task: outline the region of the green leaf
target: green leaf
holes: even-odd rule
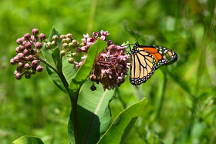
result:
[[[91,112],[78,105],[77,108],[77,127],[79,128],[78,130],[76,142],[82,144],[86,144],[86,143],[90,144],[94,144],[99,140],[100,134],[100,124],[98,116]],[[75,137],[74,139],[74,134],[73,130],[74,126],[72,125],[70,126],[68,131],[73,133],[69,133],[69,137],[71,141],[69,142],[74,143]],[[72,124],[72,119],[71,121],[70,119],[69,123]]]
[[[53,82],[58,88],[64,92],[66,92],[66,90],[58,74],[50,68],[47,66],[46,65],[46,69],[48,74]]]
[[[144,99],[134,104],[121,112],[115,119],[109,128],[104,134],[101,138],[98,144],[119,144],[121,141],[122,137],[125,133],[125,131],[128,126],[133,119],[143,114],[145,105],[147,104],[147,100],[145,99]]]
[[[44,144],[43,141],[39,138],[31,136],[23,136],[13,141],[13,144]]]
[[[53,46],[49,49],[48,50],[45,46],[45,44],[41,50],[43,59],[52,66],[55,67],[55,60],[53,58],[53,52],[56,48]],[[53,35],[60,35],[55,29],[54,27],[53,27],[49,35],[48,40],[50,43],[52,40]]]
[[[46,69],[49,75],[53,81],[55,85],[59,88],[64,92],[66,92],[66,90],[65,88],[72,79],[72,77],[75,71],[73,68],[73,65],[69,64],[66,59],[66,57],[62,57],[60,54],[60,51],[62,44],[60,40],[58,40],[57,45],[58,46],[53,46],[49,49],[45,48],[45,45],[42,49],[43,59],[45,61],[55,69],[57,70],[55,71],[46,65]],[[52,41],[53,34],[54,35],[61,35],[54,29],[56,28],[52,28],[52,29],[49,36],[48,41]],[[63,79],[67,79],[63,81],[65,82],[63,83],[62,81]],[[58,73],[55,72],[58,71]]]
[[[54,49],[52,55],[53,60],[55,64],[55,67],[59,73],[60,72],[62,71],[62,57],[60,55],[60,51],[58,47]]]
[[[134,126],[137,119],[137,117],[133,118],[125,129],[123,135],[122,136],[121,143],[124,144],[127,140],[127,138],[130,133],[130,132]]]
[[[76,71],[75,72],[74,65],[70,64],[65,56],[64,58],[63,56],[62,61],[62,71],[67,81],[67,83],[70,83],[72,79],[72,78]]]
[[[102,51],[103,51],[106,46],[106,42],[101,40],[97,40],[96,43],[91,46],[88,50],[88,54],[84,64],[82,65],[74,75],[70,84],[70,88],[74,91],[76,92],[81,86],[88,77],[92,69],[96,56]]]
[[[92,82],[89,80],[84,83],[80,90],[78,101],[78,112],[77,110],[78,115],[78,119],[79,135],[78,133],[79,142],[82,143],[94,144],[99,140],[100,136],[100,134],[106,131],[110,123],[111,119],[110,111],[109,110],[108,105],[114,94],[115,90],[104,90],[102,86],[103,85],[98,84],[94,85],[96,86],[96,90],[91,92],[90,87],[92,86]],[[73,126],[72,128],[70,124],[69,131],[69,136],[72,141],[74,141],[73,133],[72,132],[71,134]]]
[[[109,124],[110,118],[111,120],[110,113],[110,112],[108,108],[109,103],[111,100],[115,92],[115,90],[104,90],[102,85],[100,84],[95,84],[96,88],[96,90],[95,91],[91,91],[90,87],[91,87],[93,83],[90,81],[86,81],[82,87],[81,87],[79,96],[78,100],[78,104],[84,108],[98,116],[101,124],[100,127],[101,134],[103,132],[104,132]]]

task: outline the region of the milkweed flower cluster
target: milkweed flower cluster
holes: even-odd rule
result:
[[[125,53],[125,46],[120,46],[113,44],[111,44],[101,53],[99,55],[96,59],[93,70],[90,76],[90,79],[98,83],[102,83],[103,87],[106,89],[111,89],[120,86],[124,81],[125,75],[127,74],[128,68],[128,57]]]
[[[95,43],[97,39],[100,39],[105,41],[107,36],[110,34],[106,31],[101,30],[100,32],[93,32],[92,36],[90,38],[89,34],[84,34],[83,36],[81,45],[82,45],[80,49],[79,50],[83,52],[87,52],[89,47]]]
[[[17,55],[11,59],[10,58],[10,63],[14,65],[15,64],[17,64],[17,67],[14,73],[16,79],[21,79],[23,75],[26,78],[30,78],[32,74],[35,74],[36,72],[40,72],[44,69],[43,68],[40,64],[40,61],[38,57],[39,52],[43,45],[44,40],[46,39],[46,35],[42,33],[39,34],[39,30],[34,28],[33,30],[32,28],[32,34],[28,33],[24,34],[24,36],[20,38],[19,37],[16,41],[18,45],[18,46],[16,49],[16,51]]]
[[[110,89],[114,88],[118,86],[122,83],[124,82],[125,75],[127,74],[128,68],[128,56],[126,55],[125,48],[127,47],[113,44],[111,41],[107,41],[107,36],[110,34],[106,31],[101,31],[99,32],[93,32],[92,36],[88,35],[90,34],[85,34],[82,39],[81,47],[77,49],[79,53],[80,52],[84,53],[82,57],[80,62],[76,62],[74,63],[76,67],[80,67],[84,62],[86,57],[86,53],[87,53],[90,46],[92,45],[99,39],[106,41],[108,45],[106,49],[97,56],[94,64],[93,69],[90,75],[90,80],[91,80],[97,83],[101,83],[103,85],[104,89]]]

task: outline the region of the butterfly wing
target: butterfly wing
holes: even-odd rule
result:
[[[139,45],[139,47],[137,49],[140,51],[145,50],[143,51],[149,52],[153,57],[154,55],[154,57],[156,61],[156,69],[163,65],[167,65],[171,64],[177,60],[177,54],[173,51],[167,48],[160,46],[145,46]]]
[[[158,62],[157,67],[158,68],[163,65],[168,65],[174,63],[177,59],[177,54],[173,51],[167,48],[159,46],[155,46],[155,47],[158,51],[158,53],[162,55],[162,57],[161,61]]]
[[[136,85],[138,85],[148,80],[154,72],[154,71],[156,67],[155,60],[153,56],[149,53],[145,51],[141,51],[137,52],[132,52],[131,57],[132,62],[131,65],[131,71],[130,80],[131,84]]]
[[[131,52],[131,61],[132,59],[131,68],[131,73],[130,80],[131,84],[135,85],[139,85],[144,82],[148,80],[154,72],[157,69],[161,66],[170,64],[176,61],[177,59],[177,54],[173,51],[163,47],[159,46],[155,46],[141,45],[135,44],[135,45]]]

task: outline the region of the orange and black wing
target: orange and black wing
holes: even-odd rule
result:
[[[156,69],[163,65],[167,65],[172,63],[176,61],[177,59],[177,54],[173,51],[167,48],[160,46],[150,46],[142,45],[138,45],[136,49],[139,51],[144,51],[148,52],[155,58],[156,62]]]
[[[144,51],[140,51],[138,52],[132,52],[131,55],[131,72],[130,70],[131,75],[130,76],[130,80],[131,84],[136,85],[138,85],[148,80],[151,76],[155,70],[156,67],[155,62],[155,58],[149,53]]]
[[[159,46],[155,46],[141,45],[135,44],[134,48],[131,51],[131,73],[130,80],[131,84],[136,85],[138,85],[148,80],[157,68],[158,69],[160,66],[170,64],[176,61],[177,59],[177,54],[173,51],[163,47]]]

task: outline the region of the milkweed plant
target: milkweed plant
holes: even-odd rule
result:
[[[40,33],[38,29],[34,28],[31,33],[27,33],[22,37],[17,39],[16,42],[18,45],[16,49],[16,55],[10,59],[10,63],[16,66],[14,73],[15,78],[19,80],[24,78],[29,79],[34,75],[46,71],[58,89],[64,92],[69,96],[71,104],[71,112],[69,117],[68,128],[69,143],[74,144],[116,144],[120,143],[127,127],[132,120],[140,115],[143,108],[146,103],[145,99],[138,102],[123,110],[117,117],[112,120],[109,105],[110,102],[115,93],[115,89],[121,85],[125,81],[130,65],[130,58],[127,53],[125,44],[119,45],[112,42],[108,37],[109,33],[106,31],[93,32],[92,34],[84,34],[82,40],[77,40],[71,33],[65,34],[61,34],[53,28],[48,38],[44,33]],[[43,141],[39,138],[31,136],[23,136],[12,142],[15,144],[26,144],[30,142],[37,144],[43,143]]]

